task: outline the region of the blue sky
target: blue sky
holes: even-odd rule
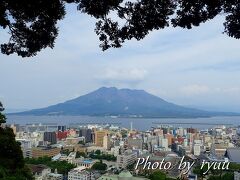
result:
[[[229,37],[223,33],[223,18],[219,17],[191,30],[185,30],[178,28],[168,28],[163,30],[151,32],[143,41],[137,41],[133,40],[125,43],[121,49],[111,49],[103,53],[99,47],[98,38],[94,31],[95,25],[95,19],[85,15],[81,14],[72,8],[68,8],[68,12],[65,19],[59,23],[59,27],[60,33],[54,49],[46,49],[39,53],[37,57],[23,59],[14,55],[8,56],[0,54],[0,75],[2,79],[0,90],[0,99],[7,108],[22,109],[27,109],[43,107],[67,100],[84,94],[103,86],[114,86],[120,88],[142,89],[161,97],[169,101],[182,105],[197,107],[211,110],[240,111],[240,53],[239,49],[240,41]],[[6,31],[0,30],[0,34],[1,38],[0,43],[6,41],[8,37]]]

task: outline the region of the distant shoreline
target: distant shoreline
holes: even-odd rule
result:
[[[147,130],[153,127],[168,125],[173,126],[190,127],[194,127],[200,129],[207,129],[211,128],[215,126],[222,126],[222,125],[238,127],[240,124],[240,116],[233,116],[213,117],[205,118],[207,117],[195,118],[142,118],[131,118],[121,117],[117,118],[94,116],[62,116],[64,115],[58,116],[34,116],[30,115],[26,116],[22,115],[21,116],[17,115],[8,115],[7,118],[7,124],[18,124],[22,125],[29,124],[45,124],[52,123],[60,125],[71,125],[75,127],[78,126],[84,126],[92,124],[108,124],[117,125],[126,128],[130,128],[132,122],[134,128],[141,130]]]
[[[195,119],[204,118],[221,117],[240,117],[240,114],[232,115],[222,115],[204,116],[179,116],[181,117],[173,116],[158,116],[160,117],[154,116],[135,116],[137,117],[129,116],[119,116],[113,117],[109,116],[95,115],[70,115],[66,114],[52,115],[42,115],[26,114],[10,113],[6,113],[6,116],[28,116],[45,117],[65,117],[69,116],[76,117],[80,116],[81,117],[97,117],[106,118],[117,119],[121,118],[136,119],[172,119],[170,118],[177,119]]]

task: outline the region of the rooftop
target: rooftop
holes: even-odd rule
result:
[[[226,152],[226,156],[229,158],[230,162],[233,162],[240,163],[240,148],[228,148]]]
[[[48,169],[49,167],[45,165],[40,164],[38,165],[29,164],[28,166],[33,174],[37,173],[37,174],[41,173],[44,169]]]

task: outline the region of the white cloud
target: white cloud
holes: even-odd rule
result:
[[[128,41],[119,49],[111,49],[104,52],[98,47],[100,43],[97,36],[94,32],[95,23],[95,19],[81,14],[75,11],[68,13],[65,19],[59,23],[59,27],[60,33],[53,50],[48,48],[39,53],[37,57],[27,59],[27,61],[22,61],[16,55],[10,56],[0,55],[0,76],[3,77],[3,86],[0,93],[4,94],[5,98],[6,106],[13,108],[33,108],[42,107],[60,102],[85,94],[102,86],[115,86],[121,88],[127,88],[144,89],[165,99],[180,104],[197,104],[204,105],[212,102],[225,105],[227,103],[230,105],[234,103],[240,105],[240,78],[239,63],[240,53],[238,50],[240,41],[221,34],[223,28],[221,19],[215,19],[191,30],[186,30],[179,28],[169,28],[162,30],[152,32],[144,39],[140,41]],[[0,31],[0,36],[6,40],[7,36],[6,32]]]
[[[128,83],[136,83],[140,82],[144,80],[147,74],[147,72],[145,69],[133,68],[107,68],[101,73],[103,74],[99,77],[96,78],[99,79],[103,81],[115,82]]]
[[[231,88],[220,89],[221,92],[228,94],[239,94],[240,92],[240,88],[238,87],[229,87]]]
[[[210,92],[210,88],[209,87],[205,85],[193,84],[194,85],[189,85],[182,87],[180,91],[185,94],[188,95],[194,95],[205,94],[209,92]]]
[[[184,94],[184,95],[188,95],[190,96],[195,95],[193,96],[205,94],[225,95],[235,95],[240,93],[240,88],[238,87],[210,87],[206,85],[192,84],[191,85],[187,85],[180,88],[180,92]]]

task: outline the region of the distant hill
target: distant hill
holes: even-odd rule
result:
[[[187,118],[200,117],[223,116],[231,116],[240,115],[236,113],[212,112],[205,111],[181,106],[168,102],[143,90],[119,89],[113,87],[109,88],[103,87],[90,93],[71,100],[44,108],[27,111],[13,114],[18,115],[77,115],[100,116],[110,116],[133,117],[166,117]]]

